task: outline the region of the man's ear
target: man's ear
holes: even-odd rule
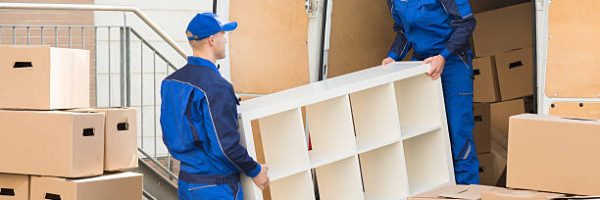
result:
[[[208,41],[210,45],[211,46],[215,46],[216,40],[215,42],[215,37],[211,36],[209,36]]]

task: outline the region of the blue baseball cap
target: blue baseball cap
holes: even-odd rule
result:
[[[188,37],[188,40],[201,40],[211,36],[222,31],[232,31],[236,29],[238,25],[237,22],[222,23],[216,14],[207,12],[208,13],[198,13],[189,23],[185,33],[189,32],[193,35],[190,37]]]

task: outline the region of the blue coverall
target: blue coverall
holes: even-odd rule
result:
[[[473,90],[472,53],[470,45],[470,39],[476,23],[468,0],[387,0],[394,22],[394,29],[397,35],[387,56],[396,60],[402,60],[412,47],[414,51],[412,60],[423,60],[432,56],[440,55],[445,58],[446,64],[441,76],[451,142],[456,182],[460,184],[479,184],[479,163],[476,154],[472,131],[474,126],[473,109]]]
[[[184,200],[226,200],[243,199],[243,195],[240,181],[240,172],[252,178],[257,176],[261,170],[261,166],[252,158],[248,154],[246,149],[240,145],[240,135],[238,131],[237,114],[237,108],[238,102],[231,84],[221,76],[215,64],[210,61],[197,57],[189,57],[187,65],[170,75],[162,82],[161,91],[162,104],[161,109],[161,122],[163,133],[163,140],[169,151],[181,164],[179,178],[179,199]]]

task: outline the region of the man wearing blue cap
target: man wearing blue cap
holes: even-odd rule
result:
[[[470,46],[470,38],[475,27],[476,23],[468,0],[387,0],[394,22],[394,29],[397,34],[387,58],[382,61],[384,65],[404,58],[410,49],[414,50],[412,60],[421,61],[432,65],[428,75],[435,79],[441,78],[450,133],[456,182],[460,184],[479,184],[479,162],[476,155],[472,132],[474,126],[473,107],[473,90],[472,57]]]
[[[161,122],[163,133],[163,140],[172,155],[181,162],[179,178],[179,200],[232,200],[243,199],[243,195],[240,181],[240,173],[253,178],[255,184],[262,189],[268,186],[269,182],[265,166],[259,164],[249,156],[247,151],[240,143],[240,135],[238,131],[237,114],[237,108],[238,102],[231,84],[223,78],[215,64],[216,60],[225,58],[225,46],[227,42],[224,32],[236,30],[237,26],[236,22],[222,24],[214,13],[202,13],[196,15],[188,25],[186,33],[190,44],[193,50],[193,56],[188,57],[188,64],[170,75],[162,82],[161,93],[162,102],[161,111]]]

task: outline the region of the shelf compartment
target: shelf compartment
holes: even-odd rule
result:
[[[307,106],[306,107],[306,117],[312,148],[309,152],[309,158],[312,167],[317,167],[344,159],[356,154],[357,149],[350,104],[348,95],[339,97]]]

